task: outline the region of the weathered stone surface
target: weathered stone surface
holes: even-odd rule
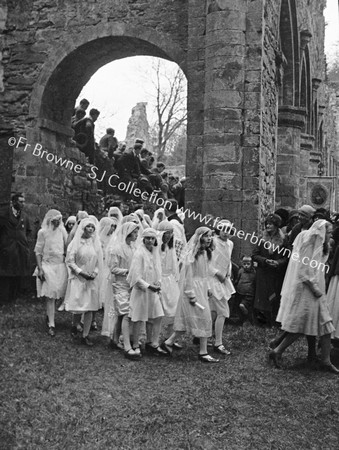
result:
[[[134,143],[137,138],[144,140],[144,146],[152,152],[153,148],[149,132],[149,125],[147,117],[147,113],[146,109],[147,103],[145,102],[140,102],[134,107],[133,107],[130,119],[129,120],[125,140],[128,147],[132,147]]]
[[[139,54],[162,57],[176,62],[184,71],[188,79],[187,174],[188,178],[187,207],[220,216],[227,214],[240,226],[258,230],[266,215],[278,205],[296,206],[307,199],[307,176],[317,174],[316,159],[322,158],[328,176],[337,177],[337,134],[329,132],[331,121],[327,111],[328,97],[323,83],[315,82],[307,100],[301,68],[303,57],[307,55],[307,75],[309,80],[325,80],[323,43],[324,25],[322,14],[324,2],[264,0],[149,0],[92,0],[85,2],[81,0],[28,0],[0,5],[0,31],[5,38],[0,51],[0,134],[7,137],[1,141],[1,151],[9,163],[0,166],[7,183],[3,183],[3,199],[9,198],[8,184],[13,174],[12,190],[20,189],[27,193],[32,214],[41,216],[49,206],[58,204],[64,213],[73,213],[78,209],[90,208],[90,212],[97,211],[98,198],[96,182],[89,179],[90,167],[71,141],[70,120],[75,100],[84,85],[98,68],[113,60]],[[30,145],[41,144],[48,152],[64,157],[81,166],[79,173],[64,169],[21,150],[15,151],[13,168],[11,162],[12,149],[6,146],[6,139],[12,133],[26,137]],[[130,132],[130,141],[141,136],[149,147],[145,122],[145,134]],[[308,30],[313,37],[308,43],[300,40],[301,30]],[[249,245],[238,240],[234,242],[236,251]],[[327,138],[326,150],[324,143],[325,134]],[[287,61],[285,65],[281,49]]]

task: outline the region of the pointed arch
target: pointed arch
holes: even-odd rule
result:
[[[310,134],[312,133],[312,89],[310,71],[310,59],[309,50],[307,45],[304,50],[301,65],[300,90],[300,98],[299,103],[301,107],[305,108],[306,112],[306,116],[305,125],[302,131],[305,133]]]
[[[297,18],[297,13],[295,0],[282,0],[281,3],[279,27],[280,47],[283,57],[283,79],[279,99],[280,105],[284,105],[297,106],[299,98],[299,44],[299,40]]]

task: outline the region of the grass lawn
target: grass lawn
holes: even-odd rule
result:
[[[72,340],[70,333],[71,318],[67,312],[56,314],[56,338],[49,337],[44,326],[45,311],[43,302],[32,297],[19,299],[15,307],[3,306],[0,310],[0,332],[1,350],[0,371],[2,388],[0,394],[0,449],[66,449],[168,450],[173,449],[201,450],[244,449],[339,449],[339,377],[325,372],[310,370],[305,363],[307,348],[306,339],[301,339],[284,354],[284,369],[278,370],[269,365],[267,358],[267,344],[277,331],[254,327],[248,323],[241,327],[229,326],[225,331],[225,343],[232,352],[232,356],[222,357],[219,364],[203,364],[197,360],[197,349],[187,336],[183,351],[176,351],[172,358],[159,358],[147,355],[139,361],[129,361],[118,351],[109,349],[98,331],[90,333],[96,346],[89,348],[80,345],[79,339]],[[333,362],[339,367],[339,350],[333,350]],[[102,312],[96,317],[101,326]]]

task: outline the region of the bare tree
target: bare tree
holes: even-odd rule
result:
[[[155,96],[155,106],[156,120],[152,127],[153,134],[155,138],[154,146],[157,153],[157,160],[163,160],[167,153],[171,153],[175,145],[171,145],[171,140],[176,140],[177,133],[181,128],[186,126],[187,118],[187,85],[185,76],[179,67],[175,73],[167,73],[163,70],[161,60],[158,59],[154,65],[155,80],[154,82],[156,95]]]

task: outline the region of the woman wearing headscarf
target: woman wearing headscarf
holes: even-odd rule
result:
[[[94,218],[89,217],[81,220],[74,237],[67,251],[66,263],[70,270],[70,274],[65,299],[65,309],[75,314],[84,314],[84,321],[82,343],[89,346],[93,345],[88,336],[90,330],[92,319],[92,312],[97,311],[100,307],[100,294],[101,276],[103,272],[103,261],[102,250],[98,232],[97,224]],[[72,331],[76,334],[76,329]]]
[[[131,359],[138,358],[131,346],[130,339],[130,320],[129,316],[130,306],[130,296],[131,292],[129,283],[126,281],[135,251],[135,243],[138,237],[138,225],[132,222],[128,222],[123,224],[111,240],[108,246],[106,258],[108,268],[114,278],[112,281],[113,287],[112,296],[108,296],[105,304],[103,325],[101,334],[110,338],[112,348],[117,348],[120,334],[122,330],[124,345],[124,350],[126,358]]]
[[[256,320],[261,324],[271,327],[275,322],[280,303],[280,294],[288,260],[288,256],[285,251],[286,242],[283,234],[280,229],[281,221],[281,217],[275,214],[270,214],[265,221],[265,230],[258,244],[254,250],[252,256],[252,260],[258,264],[256,272],[256,287],[254,304]]]
[[[211,293],[209,289],[208,278],[208,263],[211,259],[213,250],[212,243],[212,231],[206,227],[199,227],[195,232],[193,236],[188,243],[186,252],[183,258],[183,265],[180,275],[180,295],[174,322],[174,332],[171,337],[164,342],[163,346],[171,353],[173,349],[173,345],[178,336],[183,332],[187,332],[200,339],[199,359],[203,362],[210,363],[220,362],[207,353],[207,340],[212,334],[212,321],[208,298]]]
[[[325,220],[317,220],[308,231],[301,232],[295,239],[292,256],[289,263],[281,294],[281,304],[277,318],[281,322],[282,328],[286,333],[281,343],[269,353],[269,357],[274,363],[276,367],[281,368],[281,354],[301,335],[320,336],[321,352],[321,358],[320,367],[338,375],[339,371],[330,361],[331,333],[335,331],[329,311],[325,291],[325,275],[324,271],[329,252],[329,241],[333,226]]]
[[[133,324],[133,348],[136,354],[141,355],[139,345],[140,330],[143,322],[151,322],[153,326],[151,343],[147,345],[147,349],[157,355],[167,356],[167,352],[162,349],[159,344],[159,340],[162,318],[164,314],[159,293],[161,289],[161,265],[159,253],[155,248],[157,244],[157,234],[155,230],[151,228],[145,228],[142,233],[142,240],[134,255],[133,259],[127,279],[132,289],[130,300],[130,317]]]
[[[64,297],[66,291],[67,281],[67,269],[65,263],[65,257],[67,233],[62,222],[62,215],[58,210],[52,209],[46,213],[40,229],[37,236],[37,240],[34,251],[36,256],[37,267],[34,273],[36,277],[37,293],[37,297],[46,297],[46,306],[48,322],[48,332],[50,336],[55,336],[55,300]]]

